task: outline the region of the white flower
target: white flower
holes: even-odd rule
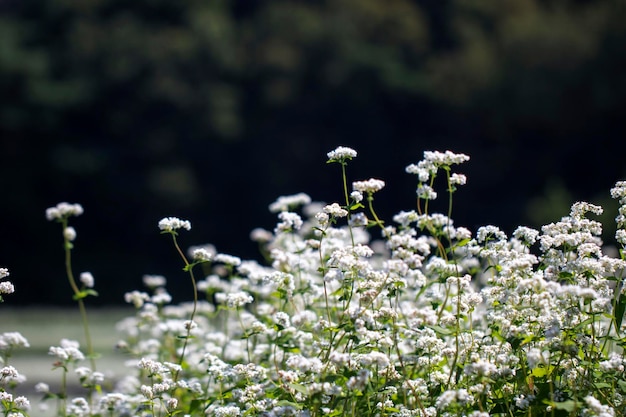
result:
[[[418,197],[422,199],[429,200],[433,200],[437,198],[437,192],[435,192],[433,188],[428,185],[423,184],[419,184],[419,185],[416,191]]]
[[[79,349],[79,344],[78,342],[66,339],[62,339],[59,347],[53,346],[49,348],[49,354],[55,356],[62,361],[79,361],[84,360],[84,355]]]
[[[218,254],[213,258],[214,262],[221,263],[223,263],[227,265],[235,266],[239,266],[241,263],[241,258],[226,254]]]
[[[466,176],[462,174],[459,174],[455,173],[451,175],[450,180],[450,184],[463,185],[465,185],[467,180]]]
[[[342,208],[339,204],[335,203],[334,203],[330,205],[326,205],[323,209],[324,212],[335,217],[340,217],[338,218],[344,217],[348,215],[348,211]]]
[[[88,288],[93,288],[94,286],[94,279],[93,275],[89,272],[82,272],[80,275],[80,280],[83,285]]]
[[[15,292],[14,286],[11,282],[7,281],[3,281],[5,282],[0,282],[0,294],[11,294]]]
[[[424,160],[432,163],[438,166],[448,166],[456,164],[460,164],[470,159],[470,156],[460,153],[461,154],[456,154],[448,150],[444,153],[437,151],[424,151]]]
[[[153,288],[165,286],[166,282],[166,278],[164,276],[160,275],[145,275],[142,277],[143,283],[144,285],[149,288]]]
[[[362,192],[358,191],[352,191],[349,197],[357,203],[361,202],[363,200],[363,196]]]
[[[77,235],[76,231],[73,227],[69,226],[64,229],[63,234],[64,238],[68,240],[69,241],[74,241]]]
[[[191,230],[191,223],[188,221],[180,219],[176,217],[167,217],[160,220],[158,224],[159,229],[163,231],[170,232],[183,228],[187,230]]]
[[[300,216],[296,213],[284,211],[277,216],[283,221],[277,224],[275,231],[276,233],[281,232],[288,232],[294,230],[298,230],[303,226],[303,222]]]
[[[29,343],[28,343],[27,339],[18,332],[5,332],[0,335],[0,351],[4,351],[12,349],[16,347],[30,347]]]
[[[8,277],[10,274],[8,269],[6,268],[0,268],[0,279],[3,278]]]
[[[265,243],[271,241],[273,237],[273,234],[269,231],[262,228],[256,228],[251,231],[250,235],[250,239],[253,241],[260,243]]]
[[[353,149],[348,147],[340,146],[334,150],[327,153],[328,162],[333,162],[349,160],[356,157],[358,153]]]
[[[14,399],[14,406],[20,410],[27,411],[30,409],[30,403],[28,399],[23,396],[19,396]]]
[[[46,218],[49,220],[58,220],[72,216],[80,216],[83,212],[83,207],[79,204],[72,204],[65,202],[60,202],[57,206],[46,209]]]
[[[276,201],[270,204],[269,208],[270,212],[275,213],[286,211],[296,208],[302,205],[307,205],[311,203],[311,198],[307,194],[303,193],[300,193],[292,195],[284,196],[280,196]]]
[[[136,308],[141,308],[146,301],[150,300],[150,296],[146,293],[144,292],[140,292],[135,290],[135,291],[130,292],[126,293],[124,298],[127,303],[132,303],[135,307]]]
[[[373,193],[378,191],[382,189],[386,185],[384,181],[378,179],[370,178],[369,180],[361,181],[357,181],[353,182],[353,189],[357,191],[369,193]]]
[[[44,394],[49,393],[50,389],[49,385],[48,384],[43,382],[40,382],[36,384],[34,388],[37,393],[41,393]]]
[[[195,249],[193,252],[193,259],[196,261],[202,262],[206,262],[210,261],[212,257],[210,253],[205,249],[203,248],[198,248],[200,249]]]

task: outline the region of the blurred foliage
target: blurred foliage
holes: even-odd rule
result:
[[[156,244],[155,222],[164,215],[187,216],[201,227],[194,239],[211,239],[222,250],[253,257],[254,246],[244,240],[250,228],[273,225],[264,208],[279,194],[307,191],[315,198],[338,199],[337,177],[323,167],[325,152],[340,144],[356,147],[362,156],[355,164],[354,176],[380,176],[390,183],[382,208],[388,214],[411,206],[413,181],[402,176],[402,166],[419,160],[424,149],[450,149],[471,154],[466,200],[459,203],[458,222],[473,226],[488,222],[510,227],[522,222],[554,221],[552,207],[569,207],[564,198],[593,199],[624,175],[626,85],[626,10],[622,2],[570,0],[334,0],[330,1],[230,0],[172,2],[164,0],[0,0],[0,184],[3,196],[3,230],[9,235],[0,248],[0,263],[11,268],[19,292],[14,296],[26,302],[68,302],[68,296],[47,297],[59,291],[40,265],[62,275],[59,253],[54,252],[54,229],[40,220],[44,209],[64,199],[83,203],[89,220],[80,220],[78,249],[84,239],[84,264],[112,282],[102,293],[105,301],[117,301],[144,273],[177,273],[168,263],[169,248]],[[557,178],[562,197],[545,186],[549,178]],[[20,280],[40,289],[37,295],[24,293]],[[545,189],[549,197],[527,202]]]

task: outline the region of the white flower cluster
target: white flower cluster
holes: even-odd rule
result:
[[[66,202],[62,202],[53,207],[46,209],[46,218],[49,220],[59,220],[73,216],[78,216],[84,213],[83,208],[80,204],[71,204]]]
[[[355,181],[352,185],[354,190],[363,193],[373,193],[381,190],[385,185],[384,181],[378,179],[370,178],[369,180],[361,181]]]
[[[76,341],[65,339],[61,339],[60,346],[51,346],[49,349],[49,354],[57,357],[61,361],[65,363],[80,361],[85,360],[84,354],[79,350],[80,344]]]
[[[15,289],[13,284],[9,281],[3,281],[1,282],[0,283],[0,300],[2,300],[1,295],[4,294],[10,294],[14,293]],[[9,270],[6,268],[0,268],[0,279],[6,278],[10,275]]]
[[[303,205],[307,205],[311,203],[311,198],[307,194],[303,193],[297,193],[299,194],[278,197],[278,199],[269,206],[270,212],[275,213],[292,210]]]
[[[411,164],[405,168],[407,173],[418,175],[418,181],[424,183],[437,173],[438,169],[442,167],[449,167],[460,164],[469,160],[470,156],[463,154],[457,154],[450,151],[443,152],[433,151],[424,151],[424,159],[416,164]],[[452,184],[464,185],[466,181],[465,176],[460,174],[452,174],[451,179]]]
[[[348,147],[340,146],[334,150],[327,153],[328,161],[330,162],[343,161],[351,159],[356,158],[357,152],[353,149]]]
[[[162,219],[158,222],[158,226],[160,230],[167,232],[177,231],[175,230],[182,229],[191,230],[191,223],[186,220],[182,220],[176,217],[167,217]]]

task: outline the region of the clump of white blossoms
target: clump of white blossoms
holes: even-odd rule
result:
[[[357,181],[353,182],[353,189],[362,193],[370,193],[368,194],[374,193],[383,189],[385,185],[384,181],[378,179],[370,178],[369,180],[361,181]]]
[[[10,294],[14,293],[15,289],[13,284],[9,281],[3,281],[1,282],[0,283],[0,302],[2,302],[3,301],[2,294]],[[8,268],[0,268],[0,279],[4,279],[10,275]]]
[[[348,147],[340,146],[334,150],[327,153],[328,162],[344,162],[351,159],[356,158],[357,152],[353,149]]]
[[[179,229],[191,230],[191,223],[187,220],[182,220],[176,217],[168,217],[161,219],[158,223],[158,228],[164,232],[173,232]]]
[[[84,211],[82,206],[79,204],[71,204],[66,202],[62,202],[53,207],[46,209],[46,218],[49,220],[56,220],[67,219],[68,217],[81,215]]]

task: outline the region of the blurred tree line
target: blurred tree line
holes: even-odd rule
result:
[[[180,237],[183,245],[214,243],[219,251],[251,259],[257,252],[247,233],[255,227],[273,228],[274,217],[266,209],[276,196],[304,191],[317,200],[336,201],[341,198],[340,172],[325,164],[325,153],[339,145],[353,146],[361,155],[350,165],[351,180],[378,177],[389,183],[376,202],[387,217],[401,209],[413,209],[415,179],[402,172],[405,165],[420,160],[423,150],[451,150],[470,154],[472,159],[463,169],[470,179],[455,203],[455,221],[472,228],[485,224],[499,224],[509,233],[520,223],[536,226],[567,214],[570,203],[580,198],[608,205],[608,188],[626,176],[624,134],[626,130],[626,7],[622,1],[555,0],[212,0],[0,0],[0,175],[2,236],[0,266],[9,268],[18,292],[7,298],[10,303],[71,303],[63,272],[61,238],[58,225],[45,224],[44,209],[61,201],[80,202],[86,214],[72,221],[78,232],[75,252],[76,271],[91,270],[101,296],[95,303],[121,303],[124,292],[139,287],[142,273],[165,274],[175,295],[188,298],[188,282],[169,240],[159,235],[156,225],[161,217],[173,215],[192,220],[193,231]],[[608,206],[606,219],[614,217],[615,206]]]

